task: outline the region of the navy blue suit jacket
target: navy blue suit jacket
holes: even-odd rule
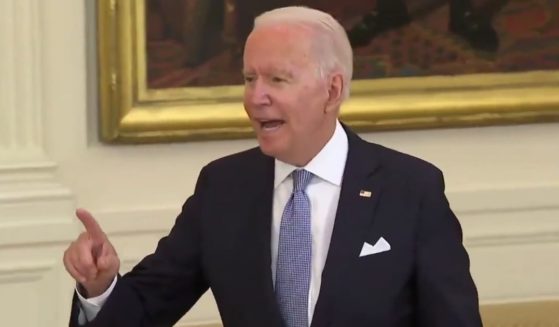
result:
[[[441,172],[429,163],[363,140],[346,128],[349,141],[349,150],[331,242],[323,274],[321,287],[311,327],[481,327],[477,292],[469,271],[469,258],[462,244],[461,228],[444,195],[444,184]],[[213,292],[225,327],[281,327],[282,323],[275,299],[272,280],[270,243],[274,173],[274,160],[256,148],[214,161],[201,171],[194,193],[185,203],[169,235],[160,241],[154,253],[146,257],[129,273],[120,278],[113,292],[96,318],[89,326],[171,326],[186,313],[209,287]],[[382,236],[391,244],[391,251],[363,257],[358,257],[365,241],[373,245]],[[70,324],[76,326],[79,305],[75,297]],[[371,191],[371,197],[360,197],[360,190]]]

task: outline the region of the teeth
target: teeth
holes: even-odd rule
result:
[[[279,128],[279,126],[263,126],[263,129],[266,130],[274,130]]]
[[[271,121],[261,122],[261,125],[264,130],[269,130],[267,131],[278,129],[283,123],[283,121],[277,120],[273,120],[275,121]]]

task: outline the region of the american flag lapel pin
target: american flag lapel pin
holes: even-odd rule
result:
[[[372,196],[372,192],[367,190],[360,190],[359,195],[359,196],[364,197],[370,198]]]

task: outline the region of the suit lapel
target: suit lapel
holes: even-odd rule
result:
[[[340,286],[340,280],[344,280],[344,270],[358,257],[363,244],[364,234],[372,224],[374,208],[380,195],[380,181],[375,171],[378,167],[378,158],[370,146],[356,135],[346,128],[349,144],[348,155],[342,183],[339,202],[329,249],[322,277],[320,292],[313,316],[312,327],[327,326],[335,309],[336,294]],[[366,196],[369,191],[370,197]]]
[[[263,301],[258,304],[258,309],[254,310],[254,314],[260,316],[257,320],[264,322],[266,326],[281,326],[281,319],[274,293],[273,287],[271,267],[271,233],[273,196],[274,174],[274,159],[261,154],[257,167],[250,172],[251,180],[249,184],[253,186],[250,193],[254,195],[251,204],[252,212],[249,216],[247,239],[247,244],[250,244],[250,252],[255,266],[249,266],[245,269],[250,270],[257,269],[256,280],[253,281],[261,286],[256,289],[262,290],[255,296]],[[254,237],[253,242],[248,238]],[[248,274],[253,275],[248,270]]]

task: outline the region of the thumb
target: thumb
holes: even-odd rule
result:
[[[107,271],[110,267],[110,262],[109,255],[103,255],[99,257],[97,261],[97,267],[99,272],[103,272]]]
[[[105,272],[114,273],[114,270],[118,270],[119,263],[117,255],[114,249],[110,243],[106,242],[107,243],[103,243],[99,256],[97,260],[97,267],[100,272]]]

